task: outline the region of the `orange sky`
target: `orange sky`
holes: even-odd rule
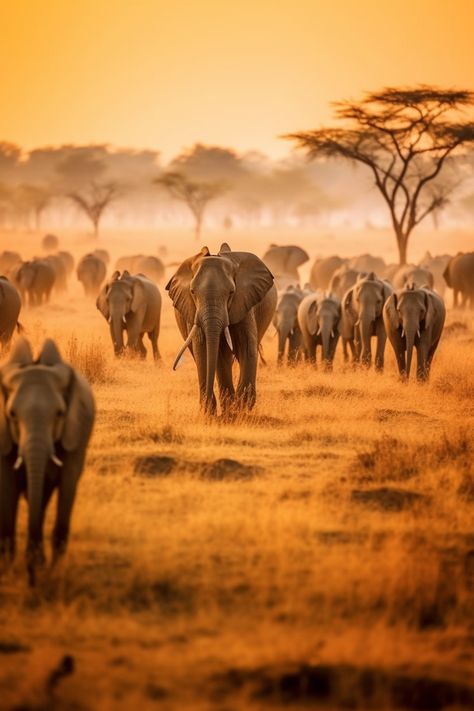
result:
[[[317,125],[330,119],[330,100],[358,96],[362,90],[389,84],[426,82],[474,89],[474,0],[360,0],[186,0],[0,0],[0,138],[29,147],[67,142],[102,142],[163,150],[167,157],[196,141],[263,150],[275,156],[287,153],[289,145],[275,137],[280,133]]]

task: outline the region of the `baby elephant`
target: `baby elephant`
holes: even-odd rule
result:
[[[117,270],[113,275],[111,281],[105,284],[98,296],[96,306],[110,325],[110,331],[116,357],[124,353],[123,331],[127,332],[127,348],[144,359],[147,352],[143,343],[143,337],[146,332],[152,345],[154,359],[159,361],[160,357],[158,346],[158,339],[160,327],[161,307],[161,296],[158,288],[155,283],[141,274],[134,276],[130,275],[128,271],[124,271],[122,275]]]
[[[394,350],[400,375],[408,378],[410,374],[413,348],[417,350],[417,380],[426,380],[429,376],[431,363],[440,339],[444,324],[446,313],[444,302],[439,295],[427,288],[417,288],[413,285],[407,285],[404,289],[397,291],[390,296],[384,306],[383,315],[387,335]]]
[[[321,346],[323,363],[327,369],[331,370],[339,337],[339,326],[341,318],[341,305],[339,300],[335,297],[330,296],[322,298],[315,294],[309,294],[301,301],[298,311],[298,320],[302,334],[306,355],[310,362],[315,363],[317,346]]]
[[[33,360],[30,344],[23,338],[18,340],[9,358],[0,371],[0,552],[3,557],[12,558],[15,551],[15,533],[18,502],[21,494],[25,494],[28,501],[27,561],[30,583],[34,584],[36,566],[44,562],[43,543],[43,523],[47,506],[55,489],[58,489],[57,514],[52,536],[53,562],[65,551],[69,532],[70,519],[78,482],[84,466],[87,445],[92,431],[95,413],[95,404],[89,385],[72,367],[63,361],[54,342],[47,339],[37,360]]]
[[[302,336],[297,317],[298,311],[298,307],[304,295],[300,288],[289,285],[285,291],[279,294],[277,306],[273,319],[273,323],[278,335],[278,364],[282,365],[284,358],[286,345],[288,344],[287,359],[289,365],[294,365],[301,356],[302,348]]]

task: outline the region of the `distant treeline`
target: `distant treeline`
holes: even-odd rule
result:
[[[189,226],[190,220],[189,211],[154,182],[169,170],[182,173],[192,180],[220,183],[226,188],[209,209],[207,224],[216,227],[251,228],[268,225],[320,226],[341,225],[364,227],[386,225],[386,215],[371,185],[371,176],[359,167],[333,161],[308,163],[299,153],[277,162],[258,152],[239,153],[230,148],[197,144],[165,163],[157,151],[116,148],[105,145],[68,145],[40,148],[27,152],[12,143],[0,142],[0,228],[36,230],[49,228],[87,227],[87,222],[74,197],[94,186],[114,186],[114,200],[104,217],[104,226],[141,228],[164,226]],[[468,222],[474,210],[474,190],[472,183],[445,218],[459,223]]]

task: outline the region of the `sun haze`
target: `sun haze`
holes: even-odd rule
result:
[[[330,119],[330,101],[344,97],[356,97],[364,90],[392,84],[434,83],[443,86],[469,86],[472,79],[472,33],[474,7],[469,0],[456,0],[450,4],[434,0],[400,1],[389,5],[373,0],[336,0],[330,3],[313,0],[224,3],[219,0],[164,1],[86,0],[74,4],[63,0],[2,2],[0,33],[1,99],[0,136],[28,148],[49,144],[99,142],[160,149],[168,156],[198,140],[245,149],[257,148],[277,157],[288,152],[288,145],[276,136],[300,128],[309,128]]]

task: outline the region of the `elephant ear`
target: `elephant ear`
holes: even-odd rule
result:
[[[400,318],[397,309],[397,295],[393,292],[388,298],[385,303],[383,310],[384,316],[384,321],[386,325],[387,330],[394,332],[399,328],[400,322]]]
[[[393,290],[391,286],[388,282],[384,281],[382,282],[383,286],[383,290],[382,288],[384,303],[385,303],[389,297],[393,294]]]
[[[231,324],[239,323],[253,307],[261,301],[273,285],[274,282],[273,275],[260,258],[253,254],[241,252],[234,252],[226,254],[226,258],[230,258],[236,267],[235,284],[235,293],[229,308],[229,320]]]
[[[285,265],[287,269],[291,271],[297,268],[309,260],[309,256],[305,250],[297,246],[289,246],[287,250],[286,264]]]
[[[221,244],[219,251],[219,255],[221,254],[230,253],[232,252],[231,248],[228,243],[225,242]]]
[[[91,431],[94,419],[95,411],[95,405],[93,396],[89,385],[85,379],[77,373],[70,366],[70,379],[66,397],[67,410],[65,420],[64,427],[61,438],[61,443],[64,448],[68,452],[76,450],[86,438],[87,439]]]
[[[426,310],[424,322],[424,328],[428,330],[431,326],[435,317],[435,312],[434,303],[432,298],[429,293],[425,292],[425,304]]]
[[[144,305],[146,300],[146,296],[145,289],[143,285],[139,279],[134,279],[132,289],[132,298],[130,310],[134,313],[136,313],[140,307]]]
[[[207,247],[203,247],[200,253],[185,260],[180,266],[175,274],[164,288],[168,291],[174,307],[180,313],[187,323],[194,323],[196,310],[194,301],[190,293],[190,284],[194,275],[192,267],[197,259],[203,257],[211,255]]]
[[[317,308],[318,306],[316,299],[310,305],[308,309],[307,316],[307,324],[310,335],[314,335],[318,328]]]
[[[110,284],[106,283],[101,290],[96,300],[96,305],[97,309],[101,312],[105,319],[108,321],[110,317],[109,304],[108,306],[107,295],[109,285]]]
[[[353,290],[351,287],[346,293],[343,298],[342,309],[343,313],[349,314],[354,316],[356,315],[353,304]]]
[[[6,365],[18,365],[23,366],[33,364],[33,355],[30,343],[25,337],[20,337],[16,342],[11,352]]]
[[[51,339],[46,339],[44,343],[40,354],[38,358],[38,363],[43,365],[54,366],[64,362],[63,361],[55,342]]]

